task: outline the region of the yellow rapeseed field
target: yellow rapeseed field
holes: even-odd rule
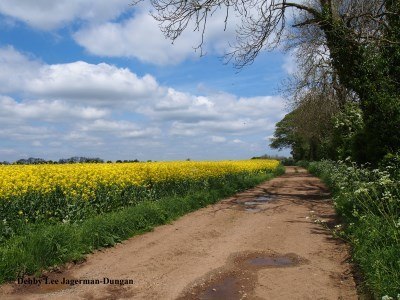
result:
[[[10,200],[14,197],[18,197],[30,192],[39,192],[43,194],[52,192],[56,187],[60,188],[67,199],[90,199],[98,186],[109,186],[118,187],[122,189],[127,186],[145,186],[157,183],[171,181],[199,180],[245,172],[256,172],[274,170],[280,163],[275,160],[245,160],[241,161],[224,161],[214,162],[210,161],[194,162],[190,161],[135,163],[83,164],[41,165],[0,165],[0,199]]]

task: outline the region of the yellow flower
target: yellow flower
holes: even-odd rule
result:
[[[244,160],[242,161],[203,161],[199,162],[191,161],[160,162],[138,163],[92,164],[50,165],[0,165],[0,199],[9,200],[33,192],[43,195],[48,195],[59,189],[68,200],[88,200],[95,197],[96,191],[100,186],[107,188],[112,186],[116,190],[120,191],[129,186],[146,186],[166,182],[172,182],[199,181],[211,178],[219,178],[227,175],[245,172],[256,173],[276,169],[280,162],[274,160]],[[19,214],[24,214],[21,210]]]

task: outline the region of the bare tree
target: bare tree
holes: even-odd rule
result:
[[[237,29],[237,42],[228,56],[234,59],[235,65],[239,67],[252,63],[262,49],[276,47],[281,41],[282,36],[287,26],[302,27],[308,27],[313,26],[326,32],[334,29],[334,23],[338,22],[351,30],[351,38],[360,42],[365,41],[376,40],[380,42],[392,42],[383,36],[382,31],[387,25],[387,15],[397,15],[398,11],[387,11],[386,0],[310,0],[306,1],[268,0],[150,0],[153,9],[152,15],[160,23],[160,27],[165,36],[173,41],[177,39],[186,29],[200,30],[202,38],[199,47],[201,48],[204,38],[207,22],[217,11],[224,11],[225,17],[225,29],[232,14],[240,17],[241,22]],[[293,12],[302,17],[297,20],[292,20]],[[143,1],[137,0],[134,4]]]
[[[320,98],[324,99],[326,105],[337,110],[344,107],[345,103],[350,102],[356,102],[359,100],[357,95],[342,84],[334,67],[332,61],[324,33],[318,26],[294,26],[285,31],[285,50],[290,51],[292,56],[295,58],[297,67],[295,72],[288,77],[281,85],[280,89],[282,93],[289,102],[289,107],[292,111],[300,106],[305,100],[307,103],[306,107],[310,107],[313,98],[317,107],[321,107]],[[293,16],[293,24],[304,24],[306,16],[303,14]],[[316,113],[316,109],[310,109],[310,112]]]

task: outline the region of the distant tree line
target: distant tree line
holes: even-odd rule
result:
[[[255,156],[251,158],[252,160],[257,159],[272,159],[281,160],[286,158],[286,157],[278,155],[273,155],[266,154],[259,156]]]
[[[137,159],[133,160],[116,160],[116,163],[134,163],[141,162]],[[112,161],[107,161],[108,163]]]
[[[104,160],[103,160],[99,158],[95,158],[79,157],[70,157],[72,158],[65,159],[61,159],[57,162],[60,164],[77,163],[104,163]]]
[[[66,158],[62,158],[57,161],[58,160],[46,160],[41,158],[37,158],[31,157],[27,159],[20,159],[14,162],[10,162],[6,161],[0,162],[0,164],[4,165],[8,165],[12,164],[17,165],[26,165],[49,164],[63,164],[86,163],[105,163],[103,159],[99,158],[91,158],[87,157],[73,156],[75,157]],[[117,160],[116,163],[134,163],[141,162],[137,159],[133,159],[135,160]],[[106,163],[113,163],[109,159]]]

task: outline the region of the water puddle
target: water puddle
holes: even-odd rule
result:
[[[214,300],[227,299],[238,300],[242,298],[244,291],[241,290],[241,284],[238,278],[233,276],[225,277],[222,281],[209,285],[204,291],[197,295],[198,299],[203,300]]]
[[[306,263],[307,261],[303,259],[292,253],[285,254],[283,255],[274,253],[260,252],[251,252],[246,254],[238,256],[234,259],[235,265],[243,269],[254,270],[256,271],[260,269],[267,268],[281,268],[297,266],[301,263]]]
[[[259,203],[255,201],[247,201],[249,202],[244,202],[244,205],[251,206],[255,205],[259,205]]]
[[[258,202],[266,202],[274,199],[273,198],[272,196],[260,196],[256,198],[255,201]]]
[[[292,258],[284,256],[272,257],[267,257],[269,256],[264,257],[260,256],[260,257],[251,258],[246,260],[246,263],[252,266],[261,267],[283,267],[295,265],[297,262],[292,259]]]
[[[262,204],[268,203],[267,202],[275,199],[273,195],[266,194],[266,195],[259,196],[252,198],[247,198],[247,201],[241,201],[237,200],[233,202],[237,204],[246,211],[251,212],[259,212],[263,209],[259,208]]]
[[[281,254],[270,252],[259,252],[244,252],[231,256],[226,265],[223,269],[214,270],[213,275],[209,274],[205,276],[205,280],[193,286],[177,299],[182,300],[192,300],[197,299],[205,300],[230,299],[234,300],[245,299],[252,296],[257,282],[257,274],[259,270],[271,268],[281,268],[294,267],[300,264],[309,262],[293,253]]]

